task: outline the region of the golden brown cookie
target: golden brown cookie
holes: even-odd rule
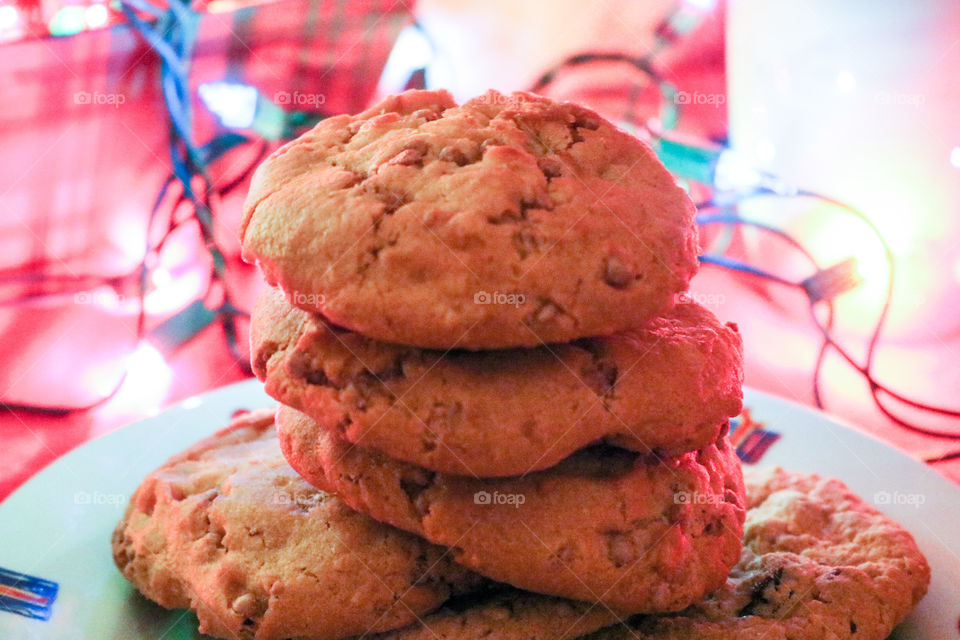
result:
[[[527,590],[603,604],[619,613],[680,610],[721,585],[738,557],[745,508],[739,460],[726,437],[695,452],[660,460],[610,446],[585,448],[551,468],[521,477],[482,479],[438,474],[347,443],[294,409],[281,407],[276,418],[281,446],[290,464],[312,484],[339,495],[352,508],[451,548],[458,562],[488,577]]]
[[[603,606],[526,592],[494,584],[493,590],[454,598],[441,608],[409,626],[368,637],[368,640],[570,640],[619,622],[621,618]]]
[[[342,500],[311,487],[286,464],[276,440],[272,410],[239,416],[229,427],[174,457],[143,479],[113,537],[113,558],[124,575],[148,598],[167,608],[191,608],[198,614],[201,632],[224,638],[331,640],[404,626],[443,604],[453,594],[467,591],[480,583],[480,578],[455,563],[448,551],[350,510]]]
[[[884,640],[924,596],[931,575],[927,562],[909,533],[862,500],[839,481],[777,469],[751,470],[744,471],[749,505],[745,527],[743,555],[725,585],[700,602],[675,616],[638,616],[626,627],[621,625],[589,636],[589,640],[688,640],[820,640],[825,639]]]
[[[693,204],[648,146],[586,108],[525,93],[504,96],[492,91],[458,107],[446,91],[407,91],[354,116],[342,115],[323,120],[312,130],[273,153],[256,171],[244,208],[240,231],[244,257],[260,265],[269,283],[281,286],[295,306],[322,313],[336,324],[378,340],[431,348],[487,349],[538,345],[614,333],[638,326],[669,308],[697,270],[697,240]]]
[[[698,449],[716,440],[721,425],[741,411],[741,341],[735,327],[721,324],[710,312],[696,304],[681,304],[644,327],[612,336],[534,348],[479,352],[427,350],[376,341],[329,324],[322,316],[293,307],[275,287],[263,292],[253,312],[251,335],[253,369],[274,399],[305,412],[349,441],[392,457],[443,473],[487,477],[516,475],[550,467],[580,448],[605,438],[629,449],[666,456]]]

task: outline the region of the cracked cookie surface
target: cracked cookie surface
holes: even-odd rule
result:
[[[253,369],[272,397],[307,414],[348,441],[410,463],[444,473],[484,477],[517,475],[550,467],[577,450],[602,439],[645,454],[674,455],[700,448],[715,441],[723,423],[740,412],[742,395],[741,341],[735,327],[720,323],[709,311],[695,304],[681,304],[644,327],[612,336],[528,349],[444,352],[379,342],[329,324],[321,315],[294,308],[277,288],[263,291],[252,314],[251,337]]]
[[[495,584],[490,591],[467,595],[452,599],[441,608],[408,627],[370,636],[367,640],[570,640],[618,622],[621,617],[599,605],[530,593]]]
[[[749,508],[744,529],[744,550],[725,585],[695,605],[675,616],[639,616],[631,620],[628,628],[616,627],[588,636],[589,640],[659,639],[664,640],[752,640],[759,638],[774,640],[884,640],[925,595],[931,570],[910,534],[852,492],[841,481],[776,469],[745,469],[744,473]]]
[[[491,91],[458,107],[446,91],[407,91],[354,116],[342,115],[323,120],[311,131],[276,151],[257,169],[245,204],[240,230],[244,259],[258,263],[269,283],[281,286],[294,305],[324,314],[331,322],[379,340],[439,349],[454,348],[483,349],[532,346],[612,333],[638,326],[672,306],[676,294],[684,291],[697,268],[697,239],[693,204],[649,147],[583,107],[521,92],[506,96]]]
[[[532,591],[599,603],[619,613],[680,610],[721,585],[738,558],[745,506],[739,460],[725,436],[700,450],[659,461],[620,448],[601,446],[581,450],[552,468],[519,477],[484,479],[438,474],[350,444],[293,409],[281,406],[276,417],[281,447],[292,466],[310,482],[341,497],[350,507],[449,548],[458,562],[490,578]]]
[[[444,603],[451,595],[473,589],[483,579],[458,565],[444,549],[351,510],[342,500],[311,487],[287,465],[277,444],[272,410],[242,415],[226,429],[174,457],[144,479],[113,535],[113,555],[119,570],[148,598],[168,608],[191,608],[198,614],[201,632],[220,637],[265,640],[290,638],[335,639],[405,626]]]

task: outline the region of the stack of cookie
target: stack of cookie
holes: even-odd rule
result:
[[[305,479],[372,517],[451,549],[457,562],[489,578],[532,591],[592,602],[622,613],[680,610],[722,584],[739,555],[745,501],[737,458],[724,438],[727,420],[741,410],[741,344],[736,331],[694,303],[675,304],[697,267],[693,204],[647,146],[583,108],[527,94],[488,94],[459,107],[443,92],[408,92],[360,115],[332,118],[270,158],[259,170],[249,196],[242,232],[245,257],[257,261],[272,288],[261,297],[252,316],[253,370],[283,407],[276,416],[280,441],[288,461]]]
[[[727,421],[741,410],[741,342],[735,328],[681,297],[698,265],[693,205],[648,147],[584,108],[527,94],[487,94],[458,107],[446,92],[415,91],[396,96],[357,116],[332,117],[269,157],[254,178],[242,221],[243,256],[258,263],[270,285],[252,313],[253,370],[281,405],[277,413],[246,416],[222,433],[173,459],[144,482],[114,538],[116,563],[145,594],[166,606],[195,608],[204,631],[225,637],[331,639],[377,632],[399,638],[573,638],[619,622],[623,633],[658,628],[648,614],[684,611],[688,619],[746,616],[783,617],[763,591],[792,571],[819,576],[821,566],[782,565],[775,579],[758,574],[757,560],[799,550],[770,544],[740,557],[747,503],[739,461],[727,438]],[[887,623],[906,614],[918,588],[877,617]],[[802,480],[787,476],[780,489],[760,488],[758,503]],[[177,556],[191,558],[190,570],[176,568]],[[742,590],[758,602],[740,603]],[[919,569],[905,583],[919,585]],[[865,612],[859,629],[874,622]]]

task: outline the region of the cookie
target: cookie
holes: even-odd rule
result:
[[[925,595],[930,576],[928,564],[909,533],[858,497],[839,481],[775,469],[744,471],[749,505],[744,533],[744,549],[726,584],[702,601],[679,614],[668,616],[639,616],[630,620],[629,627],[620,626],[588,636],[590,640],[684,640],[692,638],[703,640],[820,640],[825,639],[884,640]]]
[[[494,580],[532,591],[602,604],[619,613],[680,610],[721,585],[738,558],[745,506],[739,461],[726,437],[696,452],[661,460],[605,445],[583,449],[551,468],[520,477],[485,479],[438,474],[347,443],[294,409],[281,407],[276,418],[281,446],[290,464],[312,484],[336,494],[358,511],[451,548],[456,561]]]
[[[619,622],[620,618],[608,609],[598,605],[541,595],[498,586],[493,591],[467,595],[452,599],[440,609],[408,627],[366,637],[371,640],[570,640]]]
[[[671,307],[697,270],[697,239],[693,203],[647,145],[585,108],[522,92],[506,96],[492,91],[458,107],[446,91],[407,91],[354,116],[342,115],[322,120],[314,129],[276,151],[256,171],[244,207],[240,229],[244,258],[259,265],[269,283],[281,286],[295,306],[324,314],[333,323],[378,340],[437,349],[485,349],[532,346],[614,333],[638,326]]]
[[[306,413],[348,441],[410,463],[443,473],[484,477],[516,475],[547,468],[581,448],[604,438],[628,449],[668,456],[698,449],[716,440],[722,424],[741,411],[741,340],[734,326],[721,324],[709,311],[695,304],[681,304],[644,327],[612,336],[534,348],[478,352],[428,350],[376,341],[330,324],[320,315],[293,307],[276,287],[266,289],[253,310],[251,337],[253,369],[274,398]]]
[[[113,556],[122,573],[148,598],[167,608],[189,608],[197,612],[201,632],[224,638],[282,639],[287,638],[335,639],[408,625],[457,594],[475,588],[481,578],[454,563],[451,554],[412,535],[381,524],[348,508],[342,500],[311,487],[287,465],[277,444],[271,411],[243,415],[222,431],[174,457],[144,479],[113,535]]]

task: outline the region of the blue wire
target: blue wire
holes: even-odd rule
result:
[[[714,254],[705,254],[698,257],[701,263],[711,264],[723,267],[731,270],[749,274],[758,277],[781,284],[797,287],[801,286],[799,283],[786,279],[761,269],[753,265],[735,259],[720,255]]]

